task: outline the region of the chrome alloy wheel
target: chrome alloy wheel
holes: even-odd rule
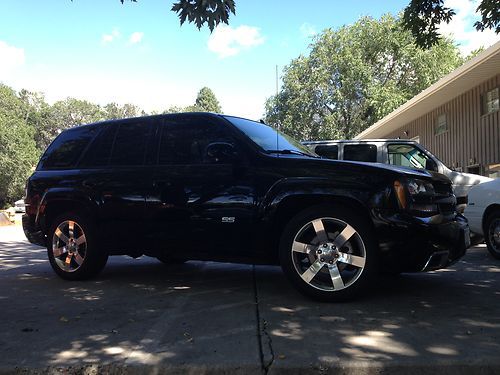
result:
[[[52,252],[55,261],[59,268],[66,272],[73,272],[79,269],[83,263],[86,255],[87,247],[87,242],[84,231],[80,225],[74,221],[68,220],[59,224],[54,232],[52,240]]]
[[[291,256],[295,269],[302,279],[311,286],[322,291],[338,291],[349,287],[359,278],[365,268],[366,252],[364,243],[358,232],[347,223],[339,219],[328,217],[321,217],[307,223],[299,230],[292,243]]]
[[[496,252],[500,253],[500,218],[497,218],[493,220],[489,226],[488,233],[489,241],[492,247]]]

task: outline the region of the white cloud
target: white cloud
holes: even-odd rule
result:
[[[208,49],[217,54],[220,58],[224,58],[236,55],[242,51],[259,45],[264,43],[264,38],[260,33],[260,29],[255,27],[244,25],[234,28],[229,26],[221,25],[216,28],[214,32],[210,36],[208,42]]]
[[[113,29],[113,31],[111,33],[107,34],[103,34],[101,40],[103,44],[105,44],[113,42],[113,41],[121,36],[121,34],[118,29]]]
[[[486,48],[500,40],[500,35],[495,34],[494,30],[488,29],[482,32],[477,32],[473,24],[480,19],[480,14],[475,12],[479,4],[480,0],[445,0],[445,6],[455,10],[456,14],[452,19],[449,24],[444,23],[440,25],[440,32],[444,35],[449,35],[458,43],[460,51],[463,55],[467,55],[472,51],[481,47]]]
[[[317,34],[317,32],[315,26],[306,22],[302,24],[299,29],[302,36],[306,38],[312,37],[313,36]]]
[[[136,44],[141,42],[144,36],[144,33],[142,32],[135,32],[130,35],[129,42],[132,44]]]
[[[24,49],[8,45],[5,41],[0,41],[0,80],[8,78],[11,72],[20,66],[24,64],[25,60],[25,56]]]

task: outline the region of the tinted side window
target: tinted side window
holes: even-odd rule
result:
[[[88,149],[79,166],[86,167],[91,167],[104,166],[108,164],[110,158],[116,132],[117,128],[118,128],[117,124],[104,124],[106,125],[101,125],[102,129],[98,136],[94,140]]]
[[[181,119],[177,120],[165,120],[161,127],[161,133],[158,160],[158,164],[195,164],[205,162],[205,157],[206,147],[213,142],[224,142],[233,143],[225,128],[221,125],[209,122],[204,122],[200,119],[191,121],[186,119]]]
[[[48,148],[42,158],[39,165],[39,169],[58,169],[71,168],[75,167],[83,152],[94,137],[97,132],[97,128],[94,126],[84,126],[68,130],[61,133],[52,143]]]
[[[377,149],[376,145],[364,144],[360,144],[358,145],[344,145],[344,160],[358,161],[371,162],[377,162]]]
[[[317,145],[315,149],[315,153],[321,156],[331,159],[337,160],[338,158],[338,146],[336,145]]]
[[[114,141],[112,153],[110,161],[110,165],[121,166],[125,166],[142,165],[144,161],[144,156],[146,148],[146,143],[150,135],[151,128],[146,121],[128,122],[128,121],[120,124]]]

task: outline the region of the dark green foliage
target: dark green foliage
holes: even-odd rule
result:
[[[429,48],[438,43],[441,37],[438,31],[439,24],[443,22],[449,23],[455,14],[453,9],[445,7],[443,0],[411,0],[408,6],[404,9],[403,22],[405,29],[411,31],[415,39],[416,44],[423,48]],[[482,31],[487,28],[495,29],[496,34],[500,32],[500,4],[499,0],[482,0],[477,9],[481,15],[482,19],[474,24],[477,30]]]
[[[494,29],[497,34],[500,33],[500,4],[499,0],[483,0],[478,7],[477,10],[481,15],[481,20],[476,22],[474,25],[476,29],[482,31],[487,28]]]
[[[230,13],[235,14],[235,4],[234,0],[180,0],[172,5],[171,10],[177,13],[179,17],[181,25],[187,20],[191,23],[195,23],[198,29],[199,29],[206,23],[211,31],[221,22],[228,24]]]

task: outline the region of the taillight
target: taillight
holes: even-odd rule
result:
[[[24,197],[25,205],[25,211],[27,215],[36,215],[41,198],[40,194],[36,193],[33,192],[33,189],[30,183],[30,180],[28,179],[25,190],[25,199]]]

